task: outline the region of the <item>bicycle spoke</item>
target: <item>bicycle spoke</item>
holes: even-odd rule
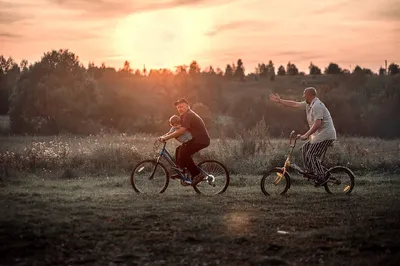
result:
[[[261,180],[261,188],[262,192],[266,195],[282,195],[286,193],[290,185],[290,181],[289,174],[287,173],[283,174],[283,170],[280,168],[274,168],[265,173],[262,179]]]
[[[194,188],[197,193],[212,195],[216,194],[220,194],[224,192],[227,188],[229,184],[230,179],[229,178],[229,174],[225,166],[216,161],[210,160],[202,162],[198,165],[207,175],[201,183],[197,184]]]
[[[168,184],[168,178],[166,169],[163,165],[152,160],[148,160],[140,163],[135,167],[131,175],[131,183],[135,191],[139,193],[144,193],[149,194],[160,193],[164,192]]]
[[[352,192],[354,185],[354,175],[348,168],[342,167],[338,166],[340,167],[335,167],[327,171],[328,178],[327,182],[325,185],[325,189],[328,193],[335,194],[349,194]]]

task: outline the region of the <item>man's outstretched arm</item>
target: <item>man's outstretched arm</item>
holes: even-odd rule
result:
[[[270,95],[269,93],[269,99],[274,102],[282,104],[283,106],[297,108],[302,107],[302,103],[300,102],[293,101],[291,100],[287,100],[281,99],[279,95],[271,93]]]

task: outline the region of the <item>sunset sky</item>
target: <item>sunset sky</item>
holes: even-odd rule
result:
[[[224,68],[227,63],[236,62],[239,57],[243,60],[247,72],[252,72],[257,63],[273,60],[276,66],[286,65],[289,60],[297,65],[301,71],[306,71],[310,61],[324,69],[330,61],[337,63],[344,68],[353,68],[357,64],[377,71],[384,61],[400,63],[400,0],[289,0],[285,1],[253,0],[114,0],[0,0],[0,54],[11,56],[18,61],[24,58],[31,62],[39,61],[44,52],[54,49],[66,48],[77,54],[85,66],[90,60],[99,65],[103,62],[119,69],[125,60],[130,61],[133,68],[142,68],[144,63],[148,69],[166,67],[171,68],[197,60],[202,68],[212,65]]]

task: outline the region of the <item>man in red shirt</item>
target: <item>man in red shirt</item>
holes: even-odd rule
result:
[[[185,98],[182,98],[177,101],[174,104],[178,111],[180,115],[181,121],[181,127],[177,130],[171,134],[167,136],[160,137],[160,140],[165,141],[170,139],[175,138],[185,133],[185,131],[189,131],[192,135],[192,140],[182,144],[179,150],[179,160],[178,165],[183,168],[186,167],[190,173],[192,177],[192,181],[191,185],[195,186],[204,179],[204,174],[200,172],[193,160],[192,157],[193,154],[209,146],[210,144],[210,137],[202,118],[191,109],[188,102]]]

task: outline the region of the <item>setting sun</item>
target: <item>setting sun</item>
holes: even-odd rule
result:
[[[118,22],[115,32],[115,48],[117,53],[131,61],[133,65],[140,66],[144,64],[151,68],[173,68],[178,65],[189,64],[191,60],[195,60],[195,55],[208,46],[209,42],[204,34],[211,26],[210,14],[201,10],[177,8],[136,14],[122,19]]]

